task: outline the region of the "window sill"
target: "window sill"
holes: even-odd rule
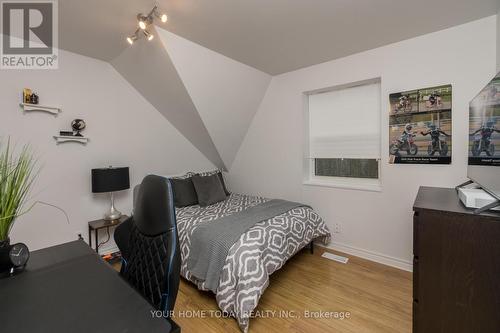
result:
[[[365,184],[352,182],[352,183],[332,181],[312,180],[303,181],[303,185],[310,186],[314,186],[334,188],[345,189],[358,190],[374,192],[381,192],[382,188],[380,184]]]

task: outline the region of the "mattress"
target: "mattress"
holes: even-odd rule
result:
[[[267,220],[259,222],[242,234],[238,241],[231,247],[224,264],[216,294],[217,304],[223,312],[236,318],[239,326],[243,332],[248,332],[249,320],[260,298],[269,284],[269,276],[284,265],[286,261],[314,239],[327,244],[331,236],[327,226],[319,215],[312,209],[308,207],[298,207]],[[182,260],[181,271],[182,276],[193,283],[201,290],[208,290],[202,281],[197,280],[189,271],[186,263],[190,253],[191,239],[193,232],[199,225],[209,223],[224,216],[230,215],[270,200],[262,197],[231,193],[226,200],[207,207],[196,205],[176,209],[176,213]]]

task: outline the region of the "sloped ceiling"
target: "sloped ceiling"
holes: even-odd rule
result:
[[[178,72],[226,166],[230,167],[242,142],[253,117],[258,108],[271,79],[270,75],[233,60],[165,30],[157,27],[159,35],[174,65]]]
[[[422,0],[416,1],[380,0],[375,3],[370,0],[349,1],[341,0],[210,0],[158,0],[161,10],[168,13],[169,21],[155,32],[156,38],[149,43],[142,39],[130,46],[124,39],[137,27],[136,13],[147,13],[153,6],[152,0],[59,0],[59,48],[107,61],[199,150],[218,167],[225,169],[230,166],[269,83],[270,77],[262,72],[274,75],[345,56],[495,14],[499,0]],[[150,147],[162,154],[161,147]]]
[[[495,14],[497,10],[498,0],[376,0],[250,0],[158,0],[160,7],[170,15],[166,28],[177,35],[243,63],[273,75],[320,63],[439,30]],[[110,61],[128,47],[124,38],[135,30],[137,12],[147,13],[155,2],[151,0],[59,0],[60,46],[67,50],[104,60]]]
[[[139,39],[132,47],[128,48],[111,62],[112,66],[138,91],[176,128],[217,167],[226,169],[225,165],[189,95],[170,58],[158,37],[149,42],[144,39]],[[163,147],[151,147],[147,149],[156,149],[160,155]],[[156,36],[157,31],[152,31]],[[177,144],[172,141],[172,145]]]

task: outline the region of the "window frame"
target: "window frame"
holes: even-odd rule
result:
[[[304,150],[303,177],[303,185],[308,186],[314,186],[334,188],[358,190],[374,192],[382,192],[382,178],[381,157],[377,158],[378,164],[378,178],[362,178],[348,177],[318,176],[315,175],[315,158],[310,158],[309,151],[310,144],[309,125],[309,96],[315,94],[350,88],[358,86],[378,83],[381,87],[381,77],[344,84],[303,92],[304,128]],[[381,147],[380,151],[382,156],[382,130],[381,126],[382,120],[383,100],[381,97],[379,108],[380,115],[379,119],[380,141],[379,143]]]

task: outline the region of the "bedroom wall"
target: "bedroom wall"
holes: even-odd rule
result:
[[[230,168],[253,117],[259,106],[270,82],[271,76],[263,72],[234,60],[165,30],[157,27],[156,30],[166,50],[209,133],[226,167]]]
[[[87,221],[100,218],[110,203],[107,195],[91,193],[90,170],[97,167],[116,166],[130,166],[131,185],[139,183],[145,175],[152,173],[161,174],[178,174],[192,169],[201,170],[213,169],[214,165],[182,135],[126,81],[121,77],[109,63],[63,51],[59,52],[59,70],[2,70],[0,74],[0,139],[4,140],[9,136],[18,146],[29,142],[37,152],[42,168],[32,194],[32,200],[40,200],[59,206],[68,213],[70,221],[69,226],[62,213],[51,207],[37,205],[29,213],[19,218],[12,231],[12,241],[23,241],[33,250],[76,239],[77,232],[81,232],[87,242]],[[76,118],[83,118],[88,124],[83,134],[91,139],[86,147],[76,143],[56,145],[52,136],[62,129],[70,129],[70,121]],[[19,105],[23,87],[30,87],[40,95],[40,104],[59,106],[64,110],[56,117],[49,114],[35,112],[23,114]],[[132,204],[132,189],[118,193],[116,205],[123,213],[130,213]],[[113,248],[114,244],[110,242],[103,249]]]
[[[423,185],[432,186],[452,187],[466,180],[466,165],[468,130],[468,103],[495,74],[496,62],[496,17],[492,16],[474,22],[397,43],[274,77],[256,114],[230,171],[229,180],[232,190],[301,201],[311,204],[325,219],[332,232],[336,223],[341,224],[341,233],[333,235],[333,241],[329,247],[411,271],[412,238],[412,205],[419,187]],[[381,174],[382,192],[374,192],[303,185],[303,92],[377,77],[381,77],[382,103],[381,139],[382,143]],[[449,83],[453,84],[453,160],[451,166],[401,165],[388,165],[388,93]]]

